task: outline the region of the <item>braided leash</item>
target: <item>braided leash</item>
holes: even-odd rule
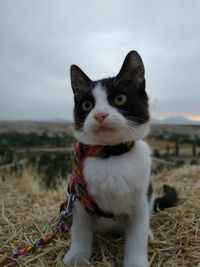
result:
[[[60,209],[60,216],[59,221],[56,226],[54,231],[53,232],[46,235],[39,239],[32,245],[29,244],[24,247],[21,249],[3,256],[0,256],[0,267],[4,266],[6,264],[11,261],[11,260],[16,259],[20,256],[33,252],[37,251],[40,248],[48,244],[49,243],[63,232],[66,232],[70,230],[72,223],[72,214],[73,204],[75,200],[75,196],[71,194],[70,194],[67,199],[67,200],[62,203]]]

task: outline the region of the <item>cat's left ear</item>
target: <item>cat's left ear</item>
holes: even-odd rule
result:
[[[88,90],[91,86],[92,82],[88,76],[77,66],[76,65],[72,65],[70,69],[71,80],[71,84],[73,91],[75,95],[79,93],[81,91],[88,91]]]
[[[142,81],[144,78],[145,71],[143,63],[141,58],[139,54],[135,51],[130,51],[127,55],[119,72],[115,79],[115,85],[117,85],[120,81],[125,80],[131,80],[137,78]]]

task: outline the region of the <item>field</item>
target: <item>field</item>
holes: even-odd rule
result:
[[[33,244],[35,240],[52,230],[58,217],[60,203],[65,199],[66,177],[70,172],[74,140],[71,135],[74,128],[70,124],[48,123],[21,123],[4,123],[0,127],[0,232],[0,256],[18,249],[24,244]],[[175,207],[166,210],[152,215],[151,223],[154,234],[154,240],[149,242],[149,259],[151,267],[166,266],[200,266],[200,179],[199,150],[200,128],[188,126],[160,126],[152,126],[152,131],[147,141],[151,144],[154,161],[153,162],[154,167],[152,177],[155,192],[158,193],[162,184],[167,183],[177,188],[179,195],[179,200]],[[69,247],[70,241],[68,233],[61,236],[46,247],[34,253],[20,257],[5,266],[28,266],[32,267],[46,266],[63,267],[63,257]],[[94,249],[91,266],[120,267],[122,262],[124,240],[123,236],[103,235],[95,234]]]
[[[0,121],[0,133],[5,132],[13,132],[11,131],[22,133],[32,133],[30,132],[39,133],[44,133],[42,132],[51,133],[61,133],[65,132],[66,133],[72,133],[73,129],[73,128],[72,124],[68,123],[43,122],[23,121],[12,121],[14,122],[6,121]]]

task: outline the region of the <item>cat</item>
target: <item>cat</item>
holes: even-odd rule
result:
[[[101,232],[115,231],[125,233],[125,244],[123,264],[124,267],[145,267],[149,266],[147,253],[148,237],[151,233],[149,226],[150,216],[153,206],[162,208],[171,206],[176,200],[176,194],[175,189],[165,186],[165,196],[160,198],[154,199],[151,181],[151,151],[148,145],[143,140],[148,134],[150,127],[149,118],[150,120],[148,97],[145,88],[145,72],[143,63],[139,54],[135,51],[130,51],[126,57],[118,74],[114,77],[93,81],[76,65],[71,65],[71,83],[74,95],[75,106],[74,110],[75,130],[75,137],[81,143],[92,147],[97,145],[105,147],[109,152],[107,156],[102,158],[89,156],[84,159],[83,175],[86,182],[89,195],[94,199],[100,209],[106,212],[114,214],[124,214],[121,219],[117,220],[102,217],[98,218],[90,215],[80,201],[76,200],[74,204],[73,213],[73,222],[71,230],[71,246],[64,258],[64,263],[68,265],[82,264],[83,265],[90,261],[92,253],[92,243],[94,230]],[[128,142],[133,142],[132,147],[124,151],[124,146]],[[117,154],[112,154],[112,148],[120,147],[120,144],[123,148],[117,149]]]

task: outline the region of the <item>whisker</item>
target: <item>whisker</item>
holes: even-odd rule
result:
[[[139,134],[136,128],[133,127],[127,124],[126,127],[127,129],[132,131],[136,133],[138,135]]]
[[[140,122],[146,122],[146,120],[142,118],[134,116],[126,116],[126,119],[133,120],[131,121],[138,120]]]

